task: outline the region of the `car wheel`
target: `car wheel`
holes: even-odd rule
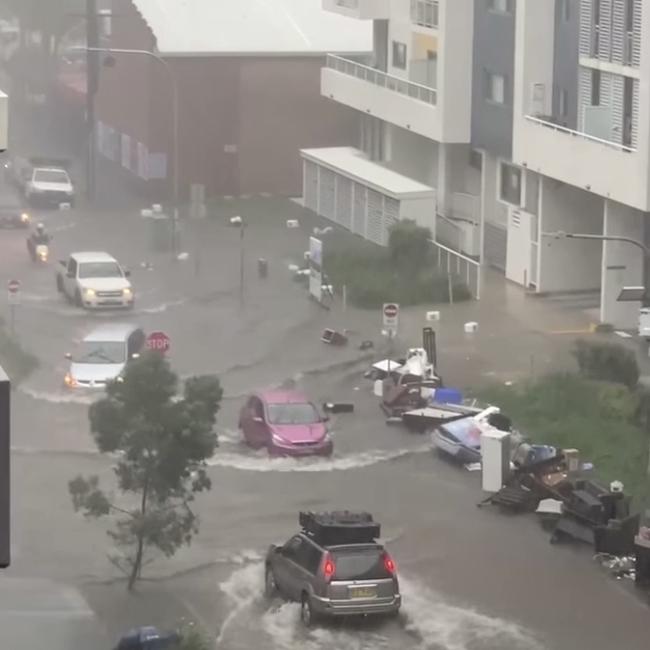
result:
[[[64,293],[64,288],[62,279],[60,275],[57,275],[56,283],[57,291],[60,293]]]
[[[303,592],[301,599],[301,609],[300,616],[302,624],[307,628],[311,627],[316,624],[317,620],[317,616],[313,609],[312,603],[310,598],[308,594]]]
[[[278,594],[278,590],[273,571],[271,567],[267,565],[265,573],[265,591],[264,591],[266,599],[272,599]]]
[[[75,294],[74,301],[75,306],[79,307],[83,307],[83,304],[80,292],[77,290]]]

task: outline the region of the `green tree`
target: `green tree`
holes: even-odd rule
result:
[[[218,378],[213,376],[194,377],[185,382],[182,395],[178,395],[179,379],[159,352],[148,352],[128,366],[122,380],[108,385],[105,397],[90,406],[89,417],[92,434],[101,453],[119,454],[114,471],[120,495],[119,500],[100,488],[98,476],[77,477],[68,484],[74,508],[91,518],[112,516],[115,526],[107,532],[118,547],[125,549],[125,559],[116,563],[128,576],[128,590],[132,590],[141,573],[145,549],[154,548],[170,558],[182,545],[189,544],[198,530],[198,520],[190,506],[197,493],[211,489],[206,462],[214,453],[218,442],[214,427],[223,392]]]

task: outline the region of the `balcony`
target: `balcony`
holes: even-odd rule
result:
[[[391,15],[390,4],[390,0],[323,0],[323,10],[341,14],[349,17],[366,20],[381,19],[389,19]]]
[[[599,195],[637,208],[643,211],[650,211],[650,196],[648,190],[647,156],[630,147],[567,128],[546,118],[527,115],[515,121],[513,161],[533,171]]]
[[[374,116],[433,140],[444,141],[440,116],[437,105],[437,90],[381,71],[338,56],[328,55],[326,66],[322,71],[321,80],[321,93],[325,96],[355,109]]]
[[[439,4],[438,0],[411,0],[411,21],[414,25],[430,29],[437,29],[439,26]]]

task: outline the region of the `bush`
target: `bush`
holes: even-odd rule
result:
[[[589,379],[608,381],[622,384],[632,389],[637,385],[639,378],[639,369],[635,355],[632,351],[618,344],[598,342],[588,342],[584,340],[578,340],[575,345],[574,354],[581,374]]]
[[[29,376],[39,365],[37,358],[22,347],[19,342],[8,333],[5,327],[4,321],[0,317],[0,364],[12,381],[13,384],[18,384]]]
[[[595,476],[606,484],[613,480],[620,480],[625,484],[627,493],[635,497],[635,504],[638,508],[649,501],[650,483],[646,474],[648,462],[648,434],[638,423],[638,414],[642,398],[641,394],[622,385],[587,379],[577,374],[549,375],[537,381],[517,388],[494,386],[481,392],[480,397],[490,403],[498,404],[528,439],[539,444],[548,444],[563,448],[578,448],[583,461],[593,462]]]
[[[412,222],[404,221],[391,228],[390,246],[386,249],[366,241],[347,235],[344,241],[333,237],[328,240],[324,255],[324,266],[330,281],[337,289],[346,286],[349,301],[356,306],[367,309],[379,308],[386,302],[396,301],[405,306],[450,302],[448,277],[435,267],[429,243],[430,232]],[[457,278],[452,278],[453,302],[468,300],[471,296],[468,287]]]

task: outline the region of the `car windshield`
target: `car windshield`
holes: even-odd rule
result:
[[[97,278],[116,278],[123,277],[123,272],[117,263],[113,262],[89,262],[81,264],[80,263],[78,276],[82,279]]]
[[[124,363],[126,359],[126,345],[122,342],[107,341],[103,342],[94,342],[84,341],[79,350],[73,357],[74,363],[95,364],[113,364]]]
[[[309,403],[294,404],[272,404],[268,405],[269,423],[279,425],[298,425],[313,424],[319,422],[321,419],[317,411],[313,405]]]
[[[334,578],[340,580],[371,580],[386,579],[391,577],[390,572],[386,569],[383,559],[383,549],[377,547],[371,548],[337,550],[332,553],[335,566],[335,573]]]
[[[65,184],[70,183],[68,174],[64,171],[60,170],[36,170],[34,174],[34,182],[52,183]]]

